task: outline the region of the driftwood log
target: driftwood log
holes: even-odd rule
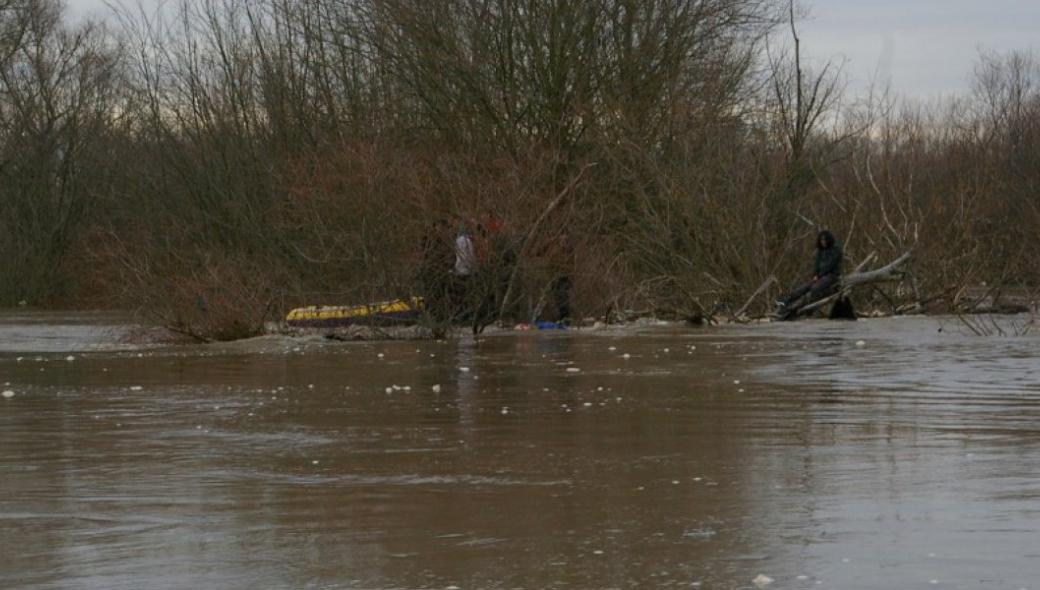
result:
[[[873,259],[874,255],[869,256],[851,273],[843,277],[835,292],[828,296],[802,306],[790,310],[780,318],[788,320],[805,315],[832,303],[846,302],[849,295],[854,288],[863,285],[900,280],[904,277],[906,273],[903,268],[911,258],[911,252],[906,252],[897,259],[882,267],[871,271],[862,271],[863,267]],[[851,314],[851,305],[847,313]]]

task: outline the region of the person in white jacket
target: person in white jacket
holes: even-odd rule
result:
[[[464,224],[460,226],[459,233],[455,241],[455,255],[454,274],[459,277],[470,277],[476,270],[477,262],[472,240]]]
[[[472,314],[472,306],[471,297],[473,277],[477,270],[477,257],[472,239],[464,223],[460,225],[458,234],[455,240],[455,261],[452,272],[454,276],[453,285],[453,316],[456,321],[469,319]]]

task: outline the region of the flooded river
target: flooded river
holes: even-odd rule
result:
[[[0,588],[36,589],[631,588],[755,588],[754,580],[773,589],[1040,589],[1040,337],[973,337],[949,320],[922,318],[693,329],[665,326],[572,332],[508,333],[451,342],[336,343],[316,338],[267,337],[233,344],[171,347],[129,346],[123,321],[109,315],[0,314]]]

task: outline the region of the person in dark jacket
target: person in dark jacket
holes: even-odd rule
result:
[[[840,279],[843,254],[841,247],[837,243],[832,233],[827,230],[823,230],[818,233],[816,240],[817,253],[814,262],[812,279],[796,288],[785,298],[777,302],[781,309],[786,309],[808,293],[810,298],[804,304],[808,304],[827,296],[834,289]]]
[[[572,279],[574,264],[574,247],[570,235],[564,231],[559,237],[557,243],[558,266],[557,275],[553,282],[552,289],[557,311],[557,321],[561,323],[570,324],[572,321],[571,294],[573,286]]]
[[[435,323],[445,323],[450,320],[452,312],[452,281],[451,270],[455,263],[455,255],[450,226],[447,220],[442,218],[437,220],[427,231],[421,242],[422,251],[418,277],[419,286],[424,300],[425,309]]]

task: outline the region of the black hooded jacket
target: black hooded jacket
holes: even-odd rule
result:
[[[814,263],[814,275],[817,277],[823,277],[832,274],[836,276],[840,276],[843,256],[842,249],[837,243],[832,233],[827,230],[822,230],[817,236],[817,252]]]

